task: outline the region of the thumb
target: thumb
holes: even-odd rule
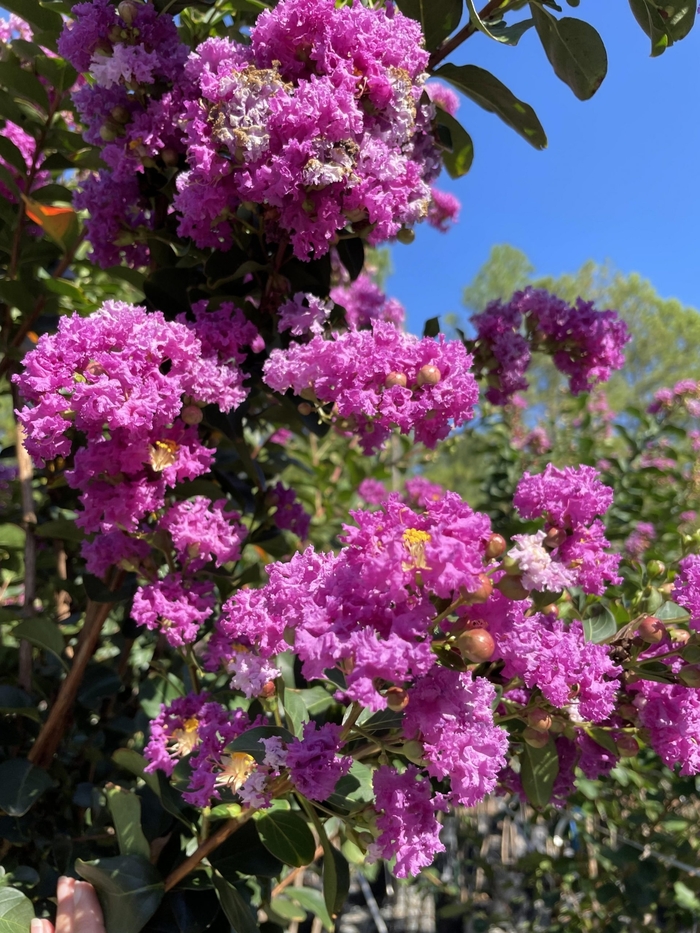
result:
[[[76,881],[74,892],[74,925],[71,933],[105,933],[102,911],[95,891],[92,885],[83,881]]]
[[[31,920],[30,933],[54,933],[54,928],[52,923],[49,920],[36,918]]]

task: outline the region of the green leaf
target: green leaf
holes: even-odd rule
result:
[[[609,608],[601,603],[598,603],[590,608],[588,617],[582,620],[582,624],[585,640],[591,642],[600,643],[613,636],[617,631],[617,625],[615,617]]]
[[[35,296],[21,282],[14,280],[4,280],[0,282],[0,298],[11,307],[18,308],[23,314],[28,315],[33,313],[36,302]]]
[[[569,86],[578,99],[586,100],[592,97],[603,81],[607,72],[607,53],[600,35],[591,25],[584,21],[569,17],[558,19],[536,3],[531,2],[530,5],[536,29],[547,56],[557,76]]]
[[[144,771],[148,761],[132,749],[122,748],[115,751],[112,758],[120,768],[143,779],[147,786],[156,794],[165,810],[171,815],[175,817],[191,829],[191,822],[182,814],[182,799],[168,783],[163,772],[159,771],[152,773]]]
[[[427,320],[424,326],[423,332],[423,336],[433,338],[437,337],[440,332],[439,317],[434,317]]]
[[[397,0],[397,5],[403,14],[418,21],[422,27],[427,50],[431,51],[437,48],[443,40],[453,32],[459,24],[463,10],[463,0]]]
[[[66,541],[72,541],[78,543],[83,541],[85,537],[83,530],[76,525],[74,520],[67,519],[63,518],[50,520],[36,526],[35,531],[36,536]],[[56,280],[51,280],[54,285]]]
[[[35,915],[31,900],[18,890],[10,887],[2,887],[0,891],[0,933],[28,933]]]
[[[447,131],[449,138],[449,143],[442,151],[443,164],[451,178],[459,178],[465,175],[471,167],[474,155],[474,149],[471,137],[458,121],[447,112],[438,107],[436,118],[439,130]],[[440,140],[444,139],[445,135],[440,131]]]
[[[8,62],[0,62],[0,83],[17,96],[36,104],[44,110],[48,110],[48,98],[44,87],[34,74]]]
[[[313,823],[324,851],[323,870],[323,888],[324,900],[330,917],[335,918],[344,905],[349,889],[350,879],[348,862],[340,852],[333,846],[328,838],[325,828],[312,805],[302,797],[302,804]]]
[[[28,22],[39,29],[59,34],[64,26],[60,15],[41,6],[38,0],[3,0],[2,6],[7,10],[15,13]]]
[[[469,13],[471,23],[476,29],[495,41],[508,43],[508,39],[497,31],[493,31],[490,26],[485,23],[481,18],[473,0],[466,0],[467,6]]]
[[[18,170],[18,171],[23,178],[27,172],[27,166],[23,156],[19,149],[12,143],[10,139],[4,136],[0,136],[0,156],[8,163]]]
[[[147,860],[150,860],[150,847],[141,827],[141,799],[130,791],[119,787],[114,786],[106,789],[107,801],[117,835],[118,844],[121,855],[128,856],[140,856]]]
[[[521,757],[521,770],[520,774],[523,788],[530,803],[536,807],[543,807],[549,802],[556,777],[559,771],[559,759],[554,741],[550,738],[547,744],[541,748],[535,748],[525,743]]]
[[[489,30],[493,37],[505,44],[516,46],[524,33],[534,26],[534,19],[526,19],[508,25],[503,21],[489,25]]]
[[[0,548],[12,550],[23,550],[25,545],[25,531],[21,527],[8,523],[0,525]]]
[[[676,902],[680,908],[700,916],[700,900],[696,894],[686,885],[679,880],[674,883],[674,891]]]
[[[53,785],[53,781],[45,771],[36,767],[28,759],[14,758],[0,764],[0,809],[4,810],[8,815],[15,817],[23,817],[44,792]]]
[[[222,908],[231,926],[234,933],[258,933],[259,929],[251,910],[235,886],[229,883],[216,869],[211,876]]]
[[[610,732],[597,727],[590,727],[586,729],[587,733],[596,743],[610,752],[617,758],[619,754],[615,741]]]
[[[286,890],[287,897],[295,901],[319,919],[326,930],[332,933],[334,925],[328,913],[325,903],[321,894],[318,890],[310,888],[289,886]]]
[[[458,66],[448,62],[436,70],[435,76],[444,78],[485,110],[496,114],[506,123],[537,149],[544,149],[547,145],[547,139],[543,128],[532,107],[521,101],[501,82],[489,72],[475,65],[466,65]]]
[[[363,270],[365,259],[364,245],[362,239],[358,237],[352,237],[345,239],[341,239],[336,246],[338,257],[348,273],[352,282],[356,279]]]
[[[293,742],[294,737],[288,730],[281,727],[271,726],[260,726],[249,730],[243,733],[226,746],[226,752],[243,752],[249,754],[260,763],[266,755],[265,747],[261,744],[261,739],[276,736],[281,737],[285,743]]]
[[[302,737],[303,725],[310,720],[309,712],[298,690],[292,689],[284,689],[284,695],[283,704],[288,723],[292,732],[298,737]]]
[[[657,57],[664,53],[667,48],[674,43],[665,21],[655,4],[648,0],[629,0],[630,6],[637,21],[651,41],[651,57]]]
[[[285,920],[303,922],[307,916],[305,909],[285,896],[272,898],[270,904],[271,910],[280,917]]]
[[[108,603],[116,603],[124,601],[131,598],[135,593],[137,586],[137,582],[136,575],[132,573],[127,574],[122,585],[115,590],[110,590],[108,586],[101,580],[97,577],[88,573],[83,573],[83,585],[88,596],[93,602]]]
[[[106,933],[139,933],[156,911],[164,893],[164,886],[159,872],[148,860],[135,856],[119,856],[91,861],[76,860],[75,869],[81,877],[92,884],[96,889],[103,909]]]
[[[655,611],[654,615],[659,619],[666,622],[679,622],[687,620],[690,617],[688,611],[676,603],[670,601],[666,601]]]
[[[23,620],[11,630],[15,638],[22,639],[39,648],[50,652],[56,656],[67,671],[69,669],[63,657],[63,653],[65,649],[65,640],[58,626],[49,619],[37,616]]]
[[[292,867],[299,867],[311,864],[314,860],[315,846],[314,838],[308,825],[295,811],[271,811],[256,818],[256,826],[260,839],[270,853]]]

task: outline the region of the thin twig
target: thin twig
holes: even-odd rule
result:
[[[24,445],[25,433],[23,425],[16,420],[16,455],[20,488],[22,515],[22,526],[25,532],[24,559],[24,590],[22,616],[27,619],[35,614],[34,606],[36,597],[36,541],[34,532],[37,521],[33,492],[33,466],[31,458]],[[29,694],[32,688],[32,646],[27,640],[21,639],[19,649],[18,682],[20,687]],[[13,400],[17,398],[13,386]]]
[[[275,897],[279,894],[297,878],[299,874],[304,872],[309,866],[306,865],[293,868],[272,890],[271,894],[271,898]],[[324,852],[323,846],[319,845],[316,849],[312,861],[308,864],[312,864],[320,858]]]
[[[172,871],[165,880],[165,892],[169,891],[199,865],[199,863],[249,820],[256,811],[252,808],[244,811],[237,817],[226,822],[214,833],[201,843],[194,853]]]
[[[434,51],[430,57],[428,65],[428,71],[432,72],[438,64],[442,61],[472,35],[477,31],[477,26],[470,20],[462,29],[453,36],[445,41]],[[479,13],[479,17],[483,20],[488,18],[492,13],[500,7],[505,5],[504,0],[490,0]]]
[[[49,715],[28,755],[29,760],[39,767],[48,767],[60,744],[70,720],[70,715],[87,666],[97,648],[102,628],[114,603],[100,603],[88,600],[84,624],[80,633],[71,669],[62,683]],[[116,590],[124,574],[120,572],[114,575],[110,589]]]

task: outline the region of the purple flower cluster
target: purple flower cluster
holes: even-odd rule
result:
[[[31,186],[30,191],[44,186],[51,180],[49,172],[38,169],[42,162],[44,157],[40,155],[35,166],[36,140],[21,127],[9,120],[5,120],[0,135],[6,139],[18,149],[25,163],[27,172],[33,171],[34,175]],[[29,193],[26,189],[28,180],[25,173],[20,172],[15,165],[0,156],[0,165],[9,173],[20,192]],[[12,202],[17,202],[16,191],[9,188],[0,180],[0,196]]]
[[[369,9],[360,4],[338,8],[332,0],[286,0],[260,15],[246,46],[224,38],[209,38],[191,53],[179,40],[173,19],[147,3],[123,2],[117,9],[106,0],[79,3],[59,42],[60,52],[81,72],[88,72],[93,79],[75,93],[75,103],[85,124],[87,141],[103,146],[103,159],[109,167],[86,181],[77,205],[90,211],[89,232],[97,261],[106,266],[123,257],[132,264],[143,264],[148,256],[146,238],[164,207],[145,181],[144,170],[153,167],[175,178],[172,202],[180,235],[191,237],[198,246],[226,248],[232,244],[232,223],[238,209],[257,207],[270,240],[289,240],[300,260],[326,253],[346,228],[376,244],[429,216],[441,229],[457,212],[453,197],[430,191],[442,165],[432,126],[436,107],[423,92],[428,55],[423,47],[420,25],[394,9]]]
[[[541,350],[551,354],[556,368],[569,377],[571,390],[575,394],[589,390],[597,384],[608,380],[612,371],[621,368],[624,363],[622,349],[630,338],[627,327],[614,310],[597,311],[592,304],[579,298],[573,306],[543,290],[529,289],[514,294],[509,302],[492,301],[485,311],[470,318],[477,331],[475,354],[477,368],[488,380],[487,399],[494,404],[507,404],[513,394],[527,388],[526,372],[530,363],[532,350]]]
[[[679,564],[679,572],[674,582],[673,597],[678,604],[687,609],[690,615],[689,625],[696,631],[700,631],[700,556],[692,554],[682,559]]]
[[[104,267],[119,263],[123,258],[132,265],[143,265],[148,259],[146,236],[156,225],[157,208],[152,198],[142,193],[145,169],[156,166],[166,169],[175,165],[184,149],[179,123],[185,90],[183,72],[189,49],[180,42],[172,16],[160,15],[150,3],[125,2],[116,7],[106,0],[93,0],[73,7],[73,20],[67,23],[59,40],[59,52],[80,72],[88,72],[92,79],[74,92],[74,102],[85,127],[86,141],[103,147],[102,158],[108,167],[87,178],[75,199],[75,206],[88,211],[87,229],[95,260]]]
[[[292,343],[287,350],[274,349],[264,367],[264,380],[274,390],[284,392],[291,388],[297,394],[312,392],[321,404],[333,403],[337,419],[354,433],[359,432],[363,449],[368,452],[378,449],[396,425],[404,433],[414,432],[416,439],[431,447],[448,435],[451,425],[460,426],[472,417],[479,391],[469,368],[472,361],[460,341],[421,339],[402,333],[393,324],[375,322],[371,331],[349,331],[329,341],[317,336],[306,344]]]
[[[609,545],[602,522],[595,517],[603,514],[612,504],[613,491],[600,481],[598,471],[588,466],[558,468],[549,463],[542,474],[532,475],[526,472],[518,485],[513,501],[523,519],[546,518],[546,529],[530,535],[515,535],[517,545],[508,554],[523,576],[523,582],[531,589],[556,591],[568,586],[579,586],[589,593],[603,594],[607,580],[613,584],[621,581],[616,572],[621,555],[605,553]]]
[[[628,537],[625,543],[625,548],[628,554],[634,558],[640,558],[656,538],[656,532],[653,524],[646,522],[637,522],[635,528]]]
[[[640,708],[639,717],[640,723],[648,732],[652,746],[664,763],[671,769],[680,764],[680,775],[700,774],[700,745],[697,740],[700,733],[700,690],[680,685],[671,685],[641,680],[639,684],[639,693],[634,702]]]
[[[700,383],[691,379],[684,379],[675,384],[673,388],[662,388],[655,393],[654,400],[647,409],[650,414],[666,414],[675,407],[684,407],[688,414],[695,418],[700,417]]]

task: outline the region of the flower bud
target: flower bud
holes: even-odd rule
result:
[[[541,708],[536,708],[529,711],[527,715],[527,721],[530,728],[541,732],[548,732],[552,725],[552,717],[547,711]]]
[[[495,651],[496,646],[493,637],[488,630],[480,628],[466,630],[457,637],[456,642],[457,647],[463,657],[474,663],[481,663],[491,659]]]
[[[131,115],[128,109],[122,105],[118,105],[111,109],[110,114],[111,118],[115,121],[115,123],[123,125],[128,123],[131,119]]]
[[[661,642],[666,637],[666,629],[664,624],[656,617],[649,615],[642,618],[637,628],[637,633],[646,643],[653,644]]]
[[[203,419],[203,414],[201,409],[195,405],[188,405],[183,408],[181,415],[182,420],[188,425],[198,425]]]
[[[548,732],[543,732],[529,726],[523,730],[522,736],[524,741],[533,748],[542,748],[549,743],[549,736]]]
[[[496,588],[505,596],[509,599],[517,601],[525,599],[529,597],[529,591],[522,585],[522,576],[513,576],[507,575],[496,584]]]
[[[485,551],[485,555],[487,559],[495,559],[501,557],[505,552],[507,544],[503,536],[496,534],[492,534],[487,543]]]
[[[431,364],[426,364],[419,369],[416,379],[417,385],[420,387],[427,385],[435,386],[440,382],[442,375],[439,369],[435,366]]]
[[[673,642],[678,644],[685,645],[689,640],[691,636],[689,632],[683,629],[674,628],[668,631]]]
[[[666,566],[661,560],[650,560],[647,565],[647,572],[650,579],[663,576],[666,571]]]
[[[631,703],[623,703],[618,707],[617,711],[621,717],[628,720],[635,721],[639,710]]]
[[[101,139],[105,142],[111,142],[115,140],[119,134],[119,130],[114,124],[106,123],[100,127],[99,134]]]
[[[423,765],[425,762],[425,750],[422,743],[417,740],[410,740],[397,749],[398,752],[406,757],[412,762],[416,764]]]
[[[406,387],[407,385],[407,377],[404,373],[398,372],[390,372],[385,380],[385,388],[391,388],[395,386]]]
[[[260,692],[259,697],[265,699],[269,699],[275,695],[276,691],[276,686],[274,681],[267,681],[263,686]]]
[[[176,167],[179,163],[179,155],[175,150],[165,147],[160,154],[161,158],[165,165],[169,167]]]
[[[461,596],[467,604],[484,603],[488,601],[493,591],[493,584],[490,578],[487,574],[483,573],[478,575],[479,585],[477,589],[473,591],[468,591],[463,587],[460,591]]]
[[[117,11],[120,17],[128,27],[132,25],[138,13],[140,4],[137,3],[132,0],[123,0],[118,4]]]
[[[402,227],[396,235],[396,239],[401,243],[407,245],[411,244],[415,239],[415,232],[411,229],[404,227]]]
[[[639,752],[639,745],[636,739],[632,735],[623,734],[616,740],[616,744],[618,752],[622,757],[633,757]]]
[[[405,689],[395,686],[391,686],[386,692],[387,707],[396,712],[402,711],[409,704],[409,694]]]
[[[313,406],[306,402],[302,402],[296,407],[300,415],[305,416],[310,415],[313,410]]]
[[[557,618],[559,615],[559,609],[556,603],[551,603],[541,609],[540,612],[544,615],[551,618]]]
[[[695,688],[700,687],[700,666],[696,665],[690,665],[682,668],[678,675],[679,682],[685,686]]]
[[[553,527],[548,530],[543,541],[544,546],[554,550],[556,548],[562,545],[566,539],[567,535],[564,529]]]

